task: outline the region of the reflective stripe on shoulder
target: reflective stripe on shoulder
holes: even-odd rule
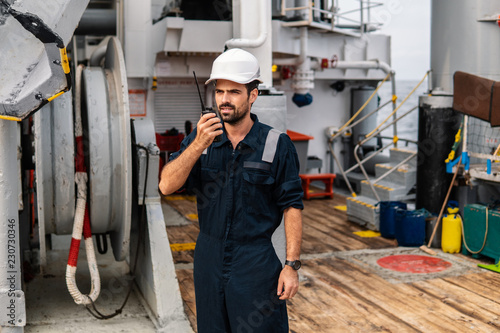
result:
[[[279,138],[282,132],[279,131],[275,129],[271,129],[268,133],[266,140],[264,149],[262,157],[262,161],[266,162],[271,163],[273,162],[276,151]]]

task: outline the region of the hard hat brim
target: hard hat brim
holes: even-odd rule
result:
[[[232,76],[233,75],[213,75],[204,83],[207,84],[213,81],[215,81],[221,79],[230,81],[235,82],[241,84],[246,84],[256,80],[260,82],[260,83],[264,83],[260,77],[254,78],[250,80],[241,78],[236,75]]]

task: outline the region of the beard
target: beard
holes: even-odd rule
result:
[[[219,112],[220,115],[224,123],[235,125],[242,121],[248,114],[250,111],[250,107],[248,101],[237,108],[235,105],[229,103],[225,103],[218,106],[219,110],[224,107],[228,107],[233,109],[233,113],[229,114],[230,115],[225,115]]]

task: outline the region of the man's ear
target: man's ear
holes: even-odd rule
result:
[[[249,100],[250,104],[253,104],[257,98],[258,97],[258,93],[259,93],[257,88],[253,89],[250,93]]]

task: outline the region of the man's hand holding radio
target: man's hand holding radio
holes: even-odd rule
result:
[[[197,124],[197,136],[196,140],[199,140],[200,144],[206,148],[219,137],[223,133],[222,128],[223,126],[220,119],[214,111],[205,110]]]

